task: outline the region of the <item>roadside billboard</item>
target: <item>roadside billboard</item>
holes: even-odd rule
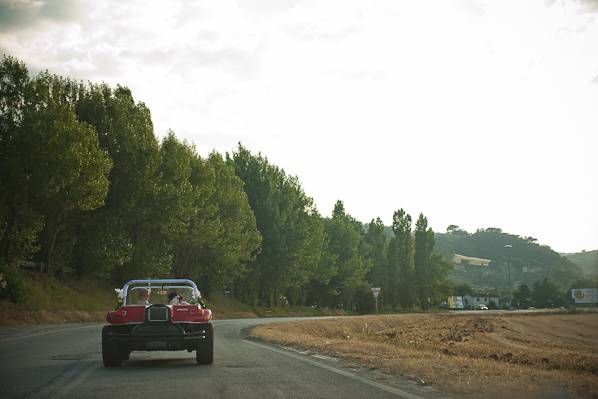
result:
[[[598,289],[594,288],[577,288],[571,290],[571,294],[573,299],[574,299],[576,304],[593,303],[598,303]]]
[[[451,309],[464,309],[463,300],[461,296],[450,296],[452,297],[448,297],[448,307]]]

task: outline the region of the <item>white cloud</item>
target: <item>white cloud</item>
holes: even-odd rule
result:
[[[232,151],[239,140],[264,154],[291,173],[299,176],[308,194],[313,195],[322,213],[328,214],[336,198],[344,199],[347,209],[363,222],[380,215],[388,223],[395,208],[404,207],[414,214],[423,211],[438,231],[454,222],[470,230],[490,225],[523,235],[532,235],[564,252],[598,247],[598,186],[595,182],[598,169],[595,106],[598,102],[598,42],[595,3],[584,1],[527,2],[441,1],[274,1],[204,2],[89,1],[70,8],[59,3],[22,3],[16,8],[0,2],[0,10],[12,20],[0,33],[0,48],[24,60],[34,70],[44,68],[79,78],[125,84],[152,110],[157,133],[162,136],[169,127],[204,151]],[[52,12],[38,11],[48,4]]]

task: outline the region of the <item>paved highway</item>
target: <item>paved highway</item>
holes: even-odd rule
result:
[[[243,330],[254,325],[290,319],[215,320],[215,361],[213,365],[196,366],[193,352],[132,352],[131,359],[118,368],[104,368],[101,359],[101,325],[96,324],[61,326],[0,328],[0,398],[166,398],[170,399],[197,398],[403,398],[413,399],[441,397],[438,393],[427,387],[334,359],[273,346],[245,339]]]

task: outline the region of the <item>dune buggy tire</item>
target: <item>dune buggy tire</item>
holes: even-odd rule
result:
[[[109,332],[110,326],[105,326],[102,330],[102,353],[103,363],[105,367],[117,367],[121,365],[123,358],[121,350],[117,343],[111,341],[109,337]]]
[[[212,324],[207,323],[204,328],[206,332],[205,334],[205,338],[197,341],[196,352],[196,361],[198,365],[212,364],[214,357],[214,335],[213,328]]]
[[[122,360],[129,360],[131,351],[127,349],[122,349],[121,347],[121,356]]]

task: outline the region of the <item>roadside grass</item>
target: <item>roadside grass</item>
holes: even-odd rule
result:
[[[330,316],[342,316],[351,315],[352,313],[339,309],[318,308],[314,308],[306,306],[286,306],[284,307],[275,307],[271,308],[255,307],[254,310],[259,317],[307,317]]]
[[[214,320],[225,319],[256,318],[279,317],[298,317],[321,316],[341,316],[350,314],[352,313],[337,309],[325,309],[313,308],[306,306],[289,306],[268,308],[266,307],[249,305],[229,295],[224,294],[219,291],[212,292],[209,298],[204,298],[207,306],[213,311]]]
[[[258,306],[254,306],[246,304],[229,295],[222,294],[221,292],[214,292],[206,301],[209,308],[212,309],[215,319],[248,318],[281,317],[298,317],[321,316],[344,316],[352,313],[337,309],[326,309],[314,308],[307,306],[294,306],[274,307],[270,308]]]
[[[0,301],[0,325],[15,324],[26,324],[87,322],[103,320],[107,309],[113,309],[116,304],[116,298],[111,287],[98,284],[96,281],[71,279],[57,280],[46,276],[32,275],[25,275],[23,280],[25,295],[23,303],[15,304],[8,301]]]
[[[520,398],[569,397],[598,398],[598,314],[581,314],[458,315],[432,314],[368,316],[269,324],[254,328],[249,335],[268,341],[346,359],[371,368],[376,368],[434,386],[457,397]]]
[[[207,305],[212,311],[215,319],[246,318],[253,318],[258,317],[255,313],[252,307],[228,295],[217,292],[211,295],[210,298],[206,298]]]

